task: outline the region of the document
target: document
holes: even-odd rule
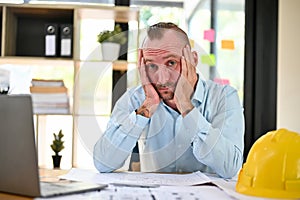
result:
[[[217,187],[213,186],[164,186],[157,188],[144,188],[122,187],[115,187],[111,186],[103,190],[96,192],[90,192],[72,195],[62,196],[50,198],[47,198],[47,200],[80,200],[86,199],[121,200],[213,200],[217,199],[226,200],[237,200],[232,198]],[[43,200],[43,198],[37,198],[34,200]]]
[[[158,200],[220,200],[231,200],[235,198],[233,198],[224,192],[219,188],[215,186],[211,186],[204,185],[200,186],[192,186],[194,187],[188,186],[165,186],[158,188],[150,189],[151,193],[154,197],[153,199]]]
[[[185,174],[170,174],[154,173],[132,172],[124,172],[104,173],[100,173],[89,170],[79,169],[73,168],[65,175],[59,177],[62,178],[77,181],[83,181],[95,183],[118,184],[116,185],[124,184],[128,184],[129,187],[131,183],[135,186],[139,185],[144,186],[154,187],[158,185],[181,186],[187,186],[203,184],[211,182],[210,178],[204,174],[199,171],[197,172]]]
[[[95,183],[105,183],[109,185],[108,187],[100,191],[96,191],[72,195],[49,198],[49,200],[63,200],[86,199],[105,199],[109,200],[114,199],[139,200],[201,200],[207,200],[216,199],[229,200],[236,199],[231,195],[230,195],[222,189],[212,184],[205,184],[208,183],[212,183],[213,177],[212,179],[201,172],[197,172],[185,174],[171,174],[153,173],[131,172],[98,173],[97,171],[73,168],[67,174],[60,176],[60,178],[77,181],[83,181]],[[36,200],[43,200],[40,198],[36,198]],[[227,183],[227,180],[223,181]],[[194,186],[196,185],[202,185],[200,186]]]

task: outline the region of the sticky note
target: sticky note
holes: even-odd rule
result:
[[[222,40],[221,43],[221,48],[224,49],[228,49],[233,50],[235,48],[234,41],[232,40]]]
[[[195,46],[195,43],[193,39],[189,39],[191,47],[192,48],[196,47]]]
[[[204,64],[206,64],[210,66],[215,66],[215,56],[214,54],[211,54],[207,55],[202,55],[201,58],[201,62]]]
[[[214,77],[214,82],[215,82],[222,85],[229,85],[230,84],[230,80],[229,79],[215,78]]]
[[[204,33],[204,39],[210,41],[210,42],[214,42],[215,40],[215,33],[214,29],[208,29],[210,30],[205,30]]]

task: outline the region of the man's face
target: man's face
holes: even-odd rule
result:
[[[143,47],[143,53],[144,61],[146,66],[146,70],[149,80],[152,84],[160,96],[164,100],[173,100],[174,96],[175,89],[181,72],[181,62],[182,50],[185,45],[181,40],[180,42],[174,31],[170,30],[164,34],[163,38],[159,39],[151,40],[147,39]]]

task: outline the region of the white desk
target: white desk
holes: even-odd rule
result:
[[[98,192],[92,192],[80,194],[63,196],[52,198],[47,198],[47,200],[59,200],[90,199],[124,199],[128,200],[132,199],[137,200],[161,200],[159,199],[168,200],[176,200],[180,199],[182,200],[186,199],[191,200],[202,199],[223,199],[221,200],[228,199],[255,200],[271,200],[268,198],[261,198],[243,195],[236,192],[235,187],[236,182],[233,180],[225,180],[217,177],[209,176],[209,177],[213,184],[209,184],[197,186],[183,186],[179,183],[172,186],[161,186],[156,188],[140,187],[123,187],[111,185],[107,188]],[[63,170],[47,170],[43,169],[39,171],[43,180],[54,181],[58,179],[58,176],[66,174],[69,171]],[[0,193],[0,200],[27,200],[32,198]],[[98,175],[93,172],[83,171],[86,180],[91,180],[96,178],[92,176]],[[176,174],[168,174],[168,175],[176,177]],[[112,176],[116,175],[116,173],[111,173]],[[108,176],[111,174],[107,174]]]

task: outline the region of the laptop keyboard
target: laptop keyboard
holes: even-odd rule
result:
[[[45,196],[43,195],[47,196],[52,194],[56,195],[56,194],[58,195],[66,192],[66,190],[69,190],[73,188],[74,190],[74,187],[69,185],[68,186],[65,184],[56,183],[46,182],[42,182],[40,183],[42,195]]]
[[[41,188],[41,192],[42,196],[53,196],[65,194],[70,194],[75,193],[92,190],[100,190],[101,188],[100,184],[97,189],[96,185],[93,185],[92,188],[90,184],[83,183],[81,182],[64,181],[60,182],[41,182],[40,184]]]

